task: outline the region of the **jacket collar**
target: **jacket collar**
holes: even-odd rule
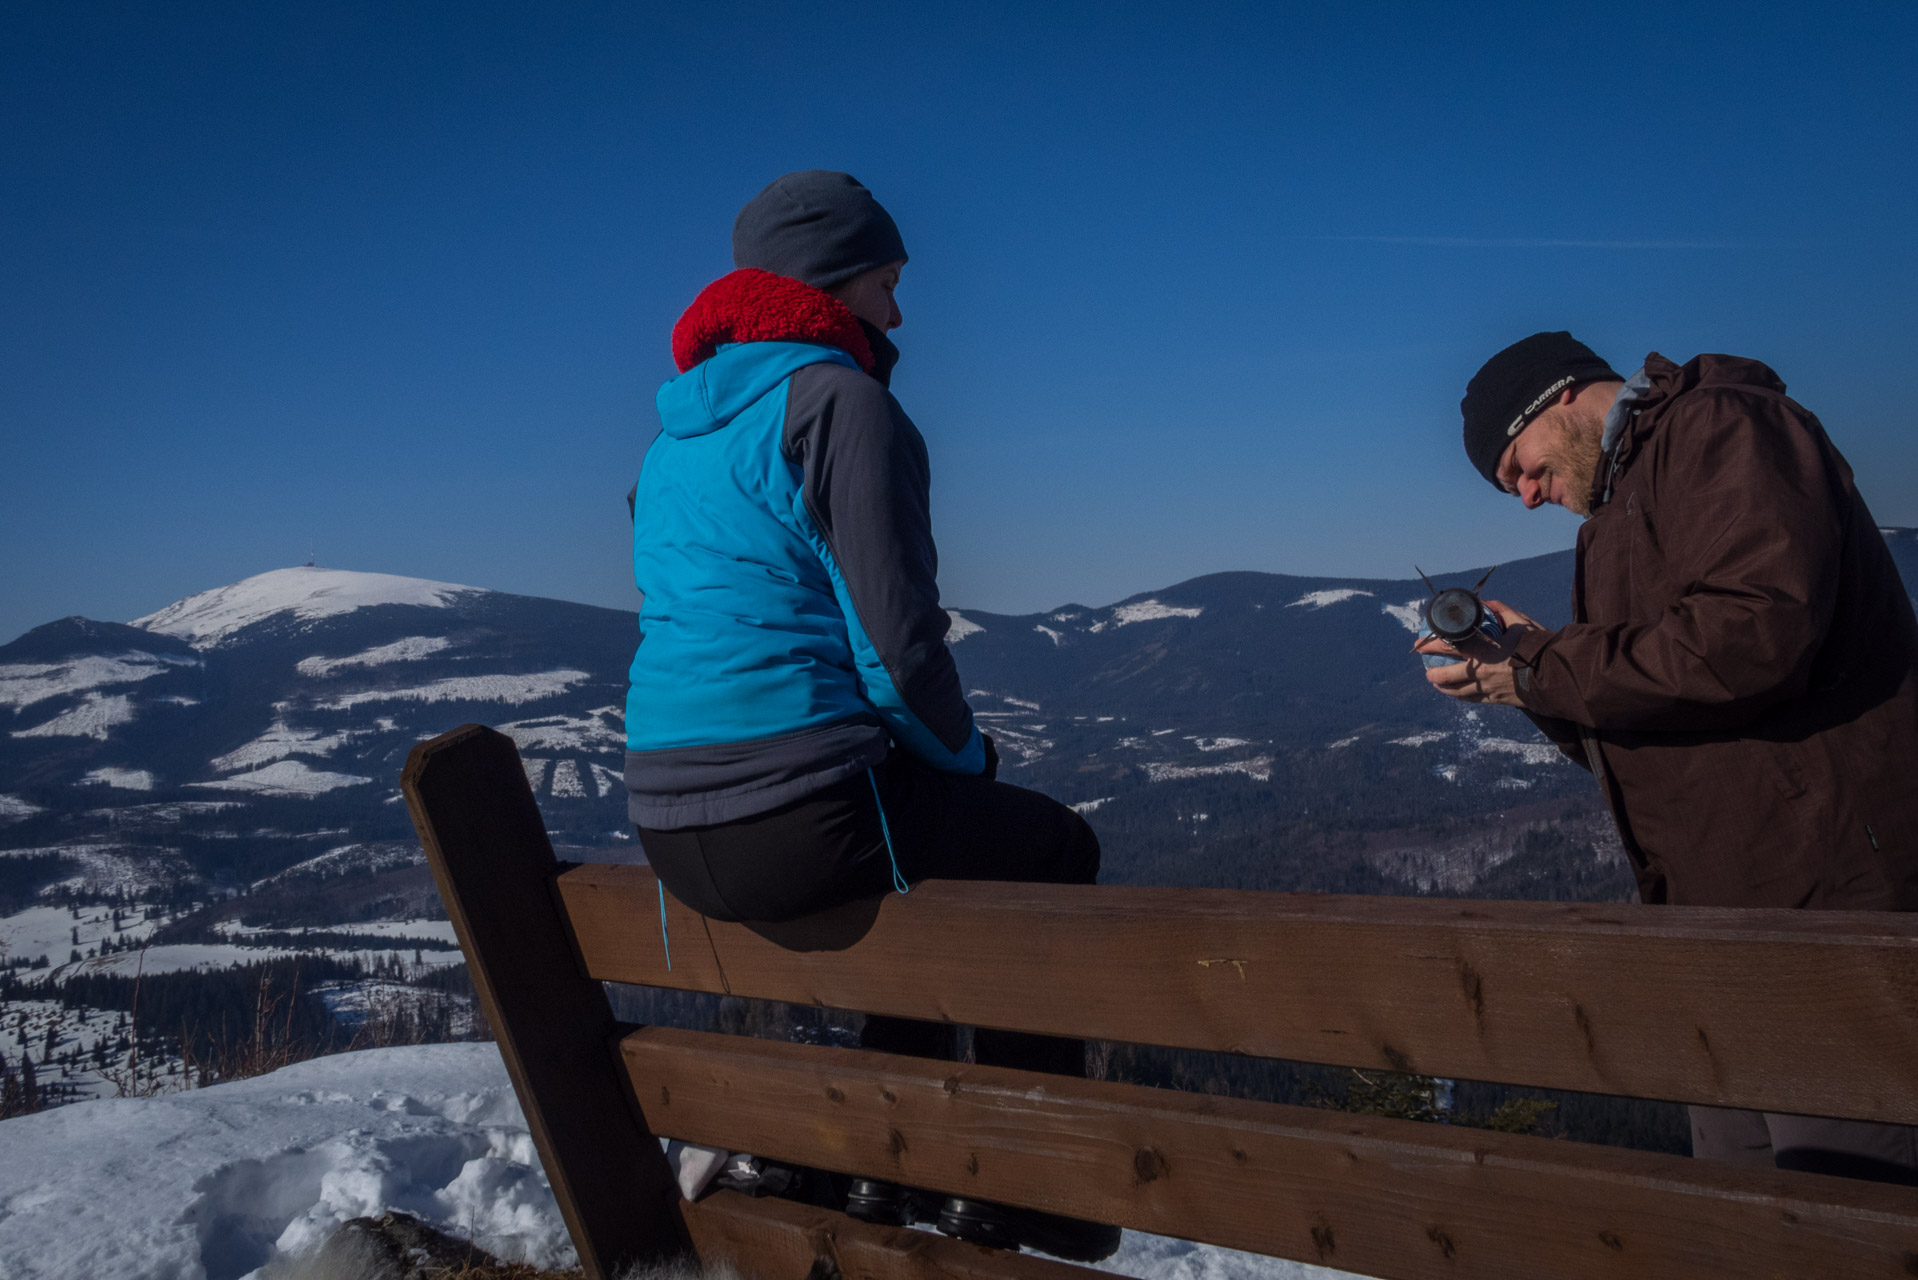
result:
[[[1708,386],[1735,387],[1783,395],[1787,386],[1770,367],[1756,360],[1720,354],[1701,354],[1681,366],[1654,351],[1648,354],[1643,367],[1628,383],[1614,407],[1621,420],[1615,423],[1608,417],[1605,439],[1607,459],[1601,466],[1594,492],[1594,509],[1610,498],[1616,480],[1651,434],[1668,405],[1690,391]]]
[[[862,318],[857,320],[866,338],[875,362],[866,371],[884,387],[890,387],[890,375],[900,356],[900,352],[884,331]]]
[[[724,345],[764,342],[804,342],[836,347],[851,355],[863,371],[879,377],[871,334],[877,334],[837,299],[798,280],[751,268],[734,271],[707,286],[677,322],[672,335],[673,356],[682,374],[709,359]]]

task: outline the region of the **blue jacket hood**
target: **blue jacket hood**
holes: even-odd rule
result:
[[[832,361],[858,370],[859,366],[853,356],[835,347],[803,342],[754,342],[723,345],[715,355],[662,385],[655,400],[664,432],[676,438],[690,438],[719,430],[802,367]]]

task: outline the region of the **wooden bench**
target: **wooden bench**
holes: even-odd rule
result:
[[[472,724],[414,748],[403,790],[586,1275],[609,1280],[621,1264],[690,1252],[765,1280],[833,1275],[1068,1280],[1097,1273],[1048,1259],[981,1248],[922,1231],[874,1227],[826,1210],[723,1192],[685,1203],[657,1140],[664,1136],[1387,1278],[1678,1278],[1918,1276],[1918,1190],[1563,1141],[875,1053],[616,1023],[602,984],[610,981],[1035,1032],[1694,1103],[1918,1123],[1918,917],[1875,913],[1760,911],[938,881],[783,927],[719,924],[665,898],[672,954],[667,968],[657,881],[646,867],[557,863],[511,740]]]

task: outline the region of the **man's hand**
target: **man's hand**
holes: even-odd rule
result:
[[[1463,661],[1426,670],[1427,681],[1440,692],[1463,701],[1501,705],[1522,706],[1518,682],[1521,665],[1511,653],[1522,630],[1538,626],[1532,619],[1499,601],[1487,600],[1485,604],[1506,630],[1496,641],[1480,634],[1465,640],[1462,649],[1435,637],[1427,636],[1415,642],[1414,651],[1423,654],[1456,655]]]

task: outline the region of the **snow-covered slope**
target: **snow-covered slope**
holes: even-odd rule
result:
[[[238,1280],[275,1259],[315,1248],[344,1219],[394,1208],[414,1213],[509,1259],[558,1266],[574,1262],[572,1249],[494,1045],[453,1044],[366,1051],[311,1060],[260,1078],[149,1099],[114,1099],[81,1103],[0,1124],[0,1257],[11,1280]]]
[[[316,1248],[345,1219],[396,1209],[411,1213],[508,1259],[562,1267],[577,1261],[495,1046],[468,1043],[372,1050],[315,1059],[254,1079],[150,1099],[112,1099],[78,1104],[0,1123],[0,1257],[9,1280],[265,1280],[281,1263]],[[1153,1280],[1340,1280],[1345,1273],[1131,1232],[1104,1270]]]
[[[366,607],[385,605],[447,607],[463,594],[479,592],[477,588],[400,576],[304,566],[271,571],[219,588],[193,595],[130,623],[134,626],[184,639],[198,647],[216,646],[246,628],[281,614],[308,621],[350,613]]]

